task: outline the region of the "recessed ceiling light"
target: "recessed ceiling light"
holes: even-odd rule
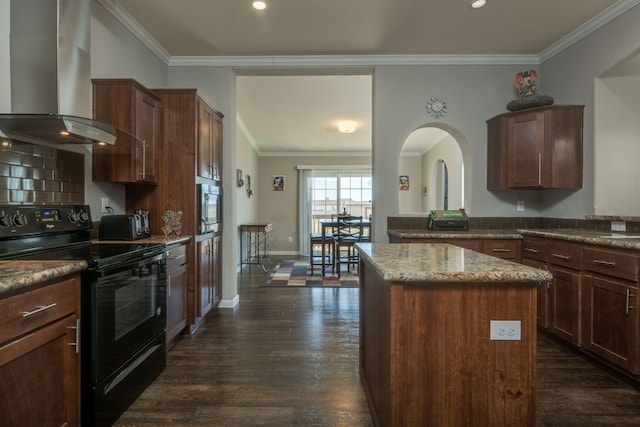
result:
[[[470,5],[471,8],[476,9],[484,7],[487,3],[487,0],[471,0]]]
[[[338,124],[338,131],[342,133],[352,133],[356,130],[357,124],[355,121],[349,120],[343,120],[345,121],[340,121]]]
[[[253,8],[257,10],[264,10],[266,7],[267,6],[265,1],[261,0],[253,0],[252,3]]]

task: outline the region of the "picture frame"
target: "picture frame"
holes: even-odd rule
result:
[[[401,175],[399,176],[400,190],[405,191],[410,189],[410,183],[409,176],[407,175]]]
[[[281,175],[274,175],[273,178],[273,191],[284,191],[285,189],[285,176]]]

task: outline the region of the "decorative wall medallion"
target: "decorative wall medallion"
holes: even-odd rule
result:
[[[436,97],[431,97],[429,102],[426,107],[427,111],[431,116],[435,118],[439,118],[443,117],[446,112],[446,103],[442,100]]]

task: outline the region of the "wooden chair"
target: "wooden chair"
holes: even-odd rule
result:
[[[325,267],[333,264],[333,240],[331,236],[326,236],[324,240],[321,233],[310,233],[309,239],[310,245],[310,250],[309,252],[310,256],[311,274],[313,275],[315,271],[315,266],[320,266],[322,275],[325,275]]]
[[[342,264],[347,264],[347,271],[351,271],[351,265],[357,265],[358,259],[357,251],[355,249],[355,243],[361,241],[363,233],[362,216],[339,215],[336,220],[336,229],[334,233],[334,265],[333,273],[337,270],[338,277],[340,277]]]

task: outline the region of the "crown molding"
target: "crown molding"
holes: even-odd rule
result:
[[[524,64],[539,65],[539,57],[535,55],[293,55],[291,56],[206,56],[198,57],[172,56],[169,62],[169,66],[199,66],[242,67],[280,68],[303,67],[367,67],[389,65],[498,65]]]
[[[608,8],[592,19],[588,21],[558,41],[547,48],[538,55],[540,63],[547,61],[564,50],[597,30],[635,6],[640,4],[640,0],[622,0]]]
[[[292,152],[264,152],[264,151],[258,154],[259,157],[371,157],[372,154],[371,151],[355,152],[307,152],[296,151]]]
[[[95,0],[100,4],[108,11],[137,38],[167,65],[170,63],[171,55],[150,33],[140,25],[138,21],[121,6],[118,0]]]

